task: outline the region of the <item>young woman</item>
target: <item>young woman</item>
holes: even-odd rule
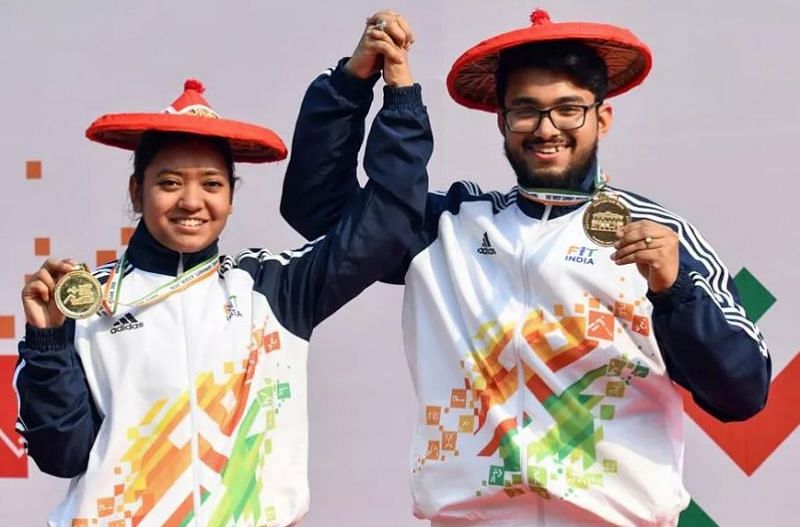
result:
[[[134,172],[129,181],[130,198],[141,219],[121,260],[95,270],[102,304],[98,312],[78,320],[64,317],[55,299],[69,312],[90,301],[91,285],[74,286],[71,295],[55,288],[60,279],[76,269],[73,260],[48,260],[30,279],[22,293],[27,325],[15,381],[20,400],[19,426],[33,458],[45,473],[74,478],[66,498],[51,516],[50,525],[77,527],[95,525],[196,525],[287,526],[297,522],[308,509],[307,461],[306,363],[308,341],[314,327],[391,268],[401,259],[423,216],[427,185],[425,166],[432,150],[431,134],[418,86],[396,84],[386,88],[384,105],[372,128],[364,162],[370,181],[340,222],[324,237],[298,250],[275,254],[252,248],[232,257],[218,254],[217,241],[231,212],[235,161],[262,162],[283,159],[287,153],[280,139],[267,129],[219,118],[202,97],[202,85],[188,80],[183,95],[162,114],[124,114],[101,116],[86,134],[93,141],[135,150]],[[344,86],[353,81],[339,71],[331,81]]]

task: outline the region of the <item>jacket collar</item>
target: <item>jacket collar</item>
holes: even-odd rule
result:
[[[198,252],[188,253],[179,253],[164,246],[151,235],[145,225],[143,220],[140,220],[130,241],[126,253],[126,259],[135,267],[145,271],[166,275],[177,276],[179,269],[187,270],[217,254],[218,250],[217,240]]]

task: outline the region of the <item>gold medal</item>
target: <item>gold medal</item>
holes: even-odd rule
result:
[[[631,216],[628,208],[617,199],[608,194],[601,193],[590,202],[583,216],[583,225],[586,235],[597,244],[605,247],[612,246],[616,240],[616,231],[631,222]]]
[[[86,266],[81,267],[68,273],[60,278],[55,287],[54,293],[57,306],[60,311],[69,318],[78,319],[88,318],[97,312],[101,306],[102,296],[102,289],[100,283],[92,274],[87,271]]]

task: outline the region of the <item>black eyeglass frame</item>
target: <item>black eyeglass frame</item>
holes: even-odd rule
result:
[[[545,117],[549,119],[554,128],[560,131],[569,131],[579,129],[585,125],[586,117],[589,110],[598,107],[604,103],[602,101],[598,101],[588,105],[570,103],[557,105],[543,110],[529,106],[518,108],[507,109],[502,111],[504,121],[509,130],[515,133],[533,133],[539,128]],[[559,127],[550,115],[552,111],[566,107],[574,107],[582,109],[582,115],[579,124],[569,127]],[[535,126],[530,130],[518,130],[514,129],[509,121],[508,114],[513,112],[517,112],[522,110],[529,112],[538,112],[538,118]]]

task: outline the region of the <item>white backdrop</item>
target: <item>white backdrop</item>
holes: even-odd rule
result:
[[[0,171],[2,178],[0,221],[4,251],[0,287],[0,356],[16,355],[16,340],[25,332],[19,295],[24,276],[39,266],[44,256],[35,255],[34,238],[49,238],[51,255],[95,262],[95,250],[121,250],[120,228],[132,224],[125,195],[130,159],[126,152],[89,143],[82,135],[87,124],[104,112],[160,110],[177,96],[186,77],[203,79],[211,105],[224,116],[259,122],[274,129],[289,143],[303,90],[316,74],[353,50],[366,16],[388,5],[368,0],[260,1],[17,2],[0,0]],[[561,0],[545,5],[554,20],[592,20],[627,26],[652,47],[655,61],[651,77],[638,89],[615,100],[615,127],[601,147],[603,163],[616,185],[644,194],[687,216],[710,239],[733,273],[746,266],[778,300],[759,322],[771,346],[775,376],[797,356],[796,314],[791,299],[800,297],[795,265],[800,258],[795,201],[800,192],[796,148],[800,115],[800,35],[796,25],[800,8],[789,0],[705,2],[687,1]],[[402,289],[377,284],[319,328],[313,337],[310,363],[311,471],[312,507],[304,526],[409,527],[422,524],[411,516],[407,464],[414,397],[402,350],[399,320]],[[446,188],[455,179],[472,179],[486,189],[506,189],[513,184],[492,115],[459,108],[446,94],[444,79],[453,60],[468,47],[493,34],[525,25],[534,4],[522,1],[438,0],[398,0],[392,6],[408,16],[417,37],[411,56],[413,70],[424,91],[436,135],[436,148],[430,168],[432,189]],[[687,418],[686,480],[693,497],[719,525],[796,525],[796,476],[800,468],[800,438],[796,431],[749,477],[694,422]],[[258,245],[281,250],[303,242],[277,214],[284,164],[263,167],[239,166],[243,181],[221,246],[227,252]],[[66,482],[40,474],[31,460],[28,478],[0,478],[0,525],[40,525],[65,492]],[[26,161],[41,160],[41,179],[26,179]],[[0,442],[1,459],[8,459],[10,445]]]

